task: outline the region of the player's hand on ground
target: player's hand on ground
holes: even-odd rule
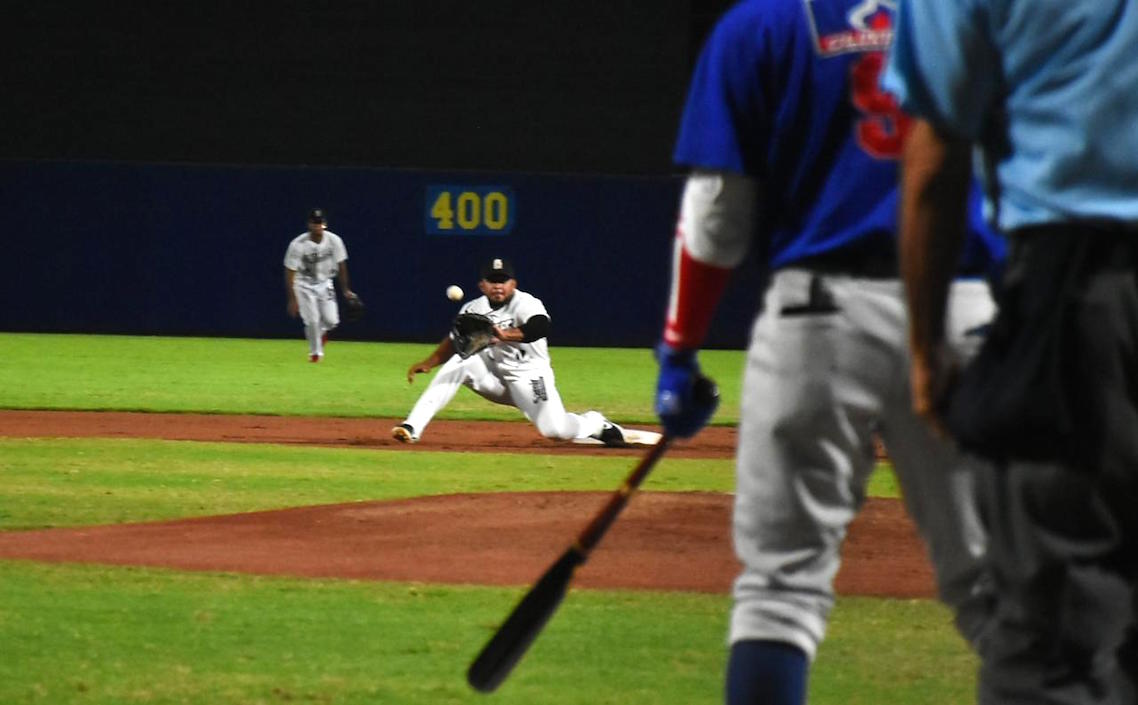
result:
[[[424,360],[415,363],[408,368],[407,377],[408,383],[413,383],[416,374],[428,373],[434,368],[428,361]]]
[[[711,380],[700,373],[695,350],[676,350],[662,342],[656,349],[656,356],[660,367],[655,400],[655,409],[665,433],[670,436],[684,438],[692,436],[707,424],[719,404],[718,390]]]

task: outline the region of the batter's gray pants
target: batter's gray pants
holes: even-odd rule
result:
[[[894,279],[869,279],[820,274],[801,269],[776,272],[753,330],[744,378],[737,464],[737,491],[734,515],[734,542],[743,570],[735,584],[729,640],[773,640],[791,643],[813,657],[824,634],[834,597],[833,583],[846,530],[865,500],[866,485],[875,464],[874,434],[881,434],[902,486],[906,505],[929,549],[942,599],[954,609],[959,630],[972,642],[981,637],[991,602],[983,578],[984,537],[973,501],[974,469],[950,445],[937,440],[909,408],[907,320],[901,281]],[[995,313],[986,283],[960,280],[952,288],[949,312],[950,342],[961,356],[971,355],[979,345],[981,328]]]

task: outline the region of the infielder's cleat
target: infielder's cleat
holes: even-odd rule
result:
[[[418,439],[415,435],[413,427],[406,423],[404,423],[392,428],[392,437],[396,440],[403,443],[416,443]]]
[[[321,337],[322,345],[325,346],[328,344],[329,337],[328,332],[324,332]]]
[[[320,362],[321,356],[317,354],[310,354],[309,358],[310,362],[315,363]]]
[[[628,445],[622,428],[615,424],[606,420],[604,426],[597,437],[606,447],[625,447]]]

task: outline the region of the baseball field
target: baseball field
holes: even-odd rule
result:
[[[721,387],[723,402],[712,427],[666,456],[575,582],[564,604],[510,679],[493,696],[475,694],[464,682],[465,668],[529,584],[565,547],[643,452],[546,441],[512,408],[496,407],[463,390],[414,446],[399,446],[387,435],[427,383],[406,384],[405,369],[431,345],[331,342],[324,363],[308,364],[304,341],[0,334],[0,703],[635,703],[671,705],[720,702],[729,585],[735,569],[728,535],[741,352],[709,351],[700,359]],[[811,703],[971,703],[976,662],[952,630],[948,612],[930,598],[929,572],[884,462],[871,485],[871,500],[851,533],[838,582],[840,597],[811,678]],[[597,409],[625,425],[654,429],[650,398],[655,372],[650,350],[553,348],[558,386],[570,410]]]

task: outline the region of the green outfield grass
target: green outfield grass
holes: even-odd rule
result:
[[[276,578],[153,570],[0,563],[0,650],[0,702],[104,705],[186,703],[245,705],[252,703],[311,703],[423,705],[484,702],[517,705],[712,705],[719,702],[724,659],[723,636],[727,600],[724,596],[641,592],[574,591],[509,680],[491,697],[473,693],[463,680],[466,667],[522,590]],[[840,705],[952,705],[970,702],[972,659],[960,643],[944,639],[946,611],[930,602],[841,599],[812,675],[811,703]],[[881,623],[893,624],[883,639]]]
[[[462,681],[466,666],[523,589],[295,579],[0,560],[0,704],[194,703],[200,705],[262,703],[592,703],[676,705],[720,702],[728,597],[656,592],[574,591],[512,678],[492,697],[476,695]],[[0,439],[0,529],[115,523],[302,505],[476,491],[611,490],[630,468],[629,457],[445,453],[112,439]],[[401,417],[427,381],[408,389],[403,370],[432,346],[334,342],[321,366],[304,362],[304,342],[0,334],[0,408],[109,409]],[[828,637],[812,670],[810,703],[820,705],[891,703],[953,705],[973,702],[975,661],[951,629],[948,612],[931,601],[839,598]],[[649,423],[654,367],[648,350],[554,349],[559,386],[570,408],[598,408],[621,421]],[[666,458],[645,484],[645,490],[731,491],[732,462]],[[741,352],[709,352],[703,360],[725,393],[719,423],[736,420]],[[463,392],[446,414],[452,418],[520,418]],[[875,474],[870,494],[896,496],[892,474],[884,470]]]
[[[365,417],[404,417],[430,379],[422,374],[412,386],[405,380],[408,367],[434,349],[432,344],[331,343],[323,363],[309,364],[304,340],[268,340],[111,336],[0,334],[0,408],[120,410]],[[655,423],[652,407],[656,366],[649,349],[555,348],[552,357],[559,390],[569,410],[599,409],[615,420],[626,423]],[[707,351],[700,356],[704,369],[719,382],[723,401],[714,423],[736,423],[738,416],[739,388],[743,357],[740,351]],[[523,420],[518,410],[490,403],[463,389],[438,418]]]

